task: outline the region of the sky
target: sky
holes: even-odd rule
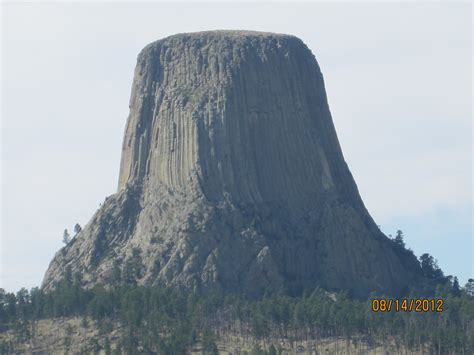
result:
[[[457,275],[463,285],[474,273],[472,166],[472,9],[469,3],[205,3],[128,3],[124,2],[52,3],[4,3],[2,7],[1,68],[1,202],[0,287],[10,291],[39,286],[50,261],[61,246],[63,229],[72,230],[75,223],[86,224],[106,197],[114,193],[117,187],[121,146],[127,115],[132,78],[138,52],[148,43],[175,33],[219,29],[243,29],[293,34],[301,38],[315,54],[324,75],[330,108],[344,155],[368,210],[384,233],[393,235],[398,228],[404,231],[406,243],[418,256],[426,252],[432,254],[446,274]]]

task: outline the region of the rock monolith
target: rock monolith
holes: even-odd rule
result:
[[[132,86],[129,115],[124,136],[117,194],[108,197],[84,229],[54,257],[44,278],[43,288],[51,289],[67,267],[82,274],[85,286],[133,281],[143,285],[157,285],[204,292],[219,290],[254,297],[273,292],[284,292],[294,295],[320,287],[330,291],[346,290],[355,297],[364,297],[374,290],[396,295],[414,284],[419,274],[419,267],[415,257],[397,252],[394,244],[378,228],[364,206],[353,178],[343,157],[329,109],[322,74],[313,54],[300,39],[289,35],[243,31],[213,31],[174,35],[147,45],[139,54]]]

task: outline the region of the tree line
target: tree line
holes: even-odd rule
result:
[[[395,312],[372,312],[370,299],[389,297],[373,294],[365,301],[352,299],[345,293],[329,293],[321,289],[307,290],[299,297],[293,297],[283,294],[273,294],[254,300],[247,299],[239,295],[217,293],[200,294],[167,288],[137,286],[136,279],[141,277],[143,266],[140,250],[135,248],[122,267],[115,263],[111,285],[98,285],[91,289],[84,289],[80,274],[72,273],[70,268],[66,269],[62,278],[51,292],[45,292],[39,288],[28,290],[23,288],[15,294],[0,289],[0,332],[13,331],[15,340],[0,342],[0,354],[13,352],[18,343],[25,342],[35,336],[38,320],[61,317],[82,317],[81,327],[87,327],[91,318],[99,330],[99,336],[83,346],[82,353],[97,353],[102,349],[107,354],[186,354],[190,348],[199,344],[203,354],[217,354],[217,340],[225,340],[231,335],[235,335],[255,344],[252,354],[278,354],[281,350],[279,342],[284,341],[291,344],[302,340],[343,339],[363,352],[375,344],[394,344],[398,348],[416,351],[423,350],[430,353],[454,353],[465,354],[474,353],[474,280],[470,279],[464,287],[460,287],[457,278],[444,275],[432,256],[424,254],[419,258],[420,268],[427,282],[405,296],[410,299],[428,297],[444,299],[444,311],[439,313]],[[414,253],[405,247],[402,231],[398,231],[391,239],[399,253]],[[68,351],[71,345],[72,329],[66,325],[63,348]],[[111,344],[110,333],[118,324],[120,328],[120,340]]]
[[[340,338],[357,345],[361,349],[377,342],[395,342],[396,346],[414,350],[424,349],[434,353],[453,353],[466,354],[474,352],[474,300],[467,288],[461,288],[459,294],[454,292],[452,282],[437,286],[435,297],[445,299],[445,310],[441,313],[407,313],[403,312],[375,313],[371,311],[370,302],[350,299],[344,293],[330,294],[320,288],[299,297],[291,297],[284,295],[273,295],[257,300],[249,300],[238,296],[215,293],[206,295],[182,292],[171,289],[154,287],[150,288],[133,285],[120,285],[107,289],[99,285],[91,289],[82,289],[79,275],[66,272],[65,277],[52,292],[46,293],[37,287],[30,290],[22,289],[16,293],[0,292],[0,330],[14,330],[17,343],[35,336],[35,327],[38,319],[75,316],[83,317],[83,323],[87,323],[86,316],[95,321],[101,331],[102,337],[91,341],[84,349],[84,353],[106,350],[106,354],[134,354],[139,353],[184,354],[197,343],[201,344],[203,353],[210,354],[217,353],[216,341],[232,334],[265,344],[265,350],[257,346],[253,353],[277,353],[279,344],[274,341],[282,338],[289,342],[314,339]],[[115,324],[121,324],[121,339],[112,348],[108,335]],[[14,342],[4,342],[0,347],[0,353],[7,353],[15,348]],[[66,334],[64,347],[71,343]],[[385,297],[373,294],[371,298]]]

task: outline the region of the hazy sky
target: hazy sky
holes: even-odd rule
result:
[[[98,3],[2,4],[2,74],[1,137],[2,159],[0,286],[10,291],[39,285],[50,260],[60,247],[63,228],[72,229],[75,223],[86,224],[103,200],[116,190],[122,137],[126,121],[132,77],[137,54],[149,42],[179,32],[219,29],[246,29],[288,33],[300,37],[314,53],[324,74],[329,103],[343,152],[369,211],[387,235],[400,228],[406,233],[406,243],[419,255],[427,251],[436,257],[445,273],[459,276],[463,285],[468,277],[474,277],[472,227],[472,71],[471,5],[450,3],[332,3],[233,3],[227,4],[207,3],[117,3]]]

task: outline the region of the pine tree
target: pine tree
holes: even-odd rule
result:
[[[470,296],[473,296],[474,298],[474,279],[470,278],[466,284],[464,288],[465,292]]]
[[[79,232],[81,232],[82,228],[79,224],[80,223],[76,223],[74,227],[74,232],[76,236]]]
[[[89,324],[87,319],[87,315],[85,314],[84,314],[81,320],[81,327],[85,329],[88,328]]]
[[[277,355],[277,351],[274,345],[272,343],[269,348],[268,353],[270,355]]]
[[[215,341],[215,337],[214,335],[208,327],[205,327],[202,336],[202,354],[205,355],[213,355],[218,354],[218,349]]]
[[[70,240],[71,240],[70,235],[67,229],[65,229],[63,233],[63,237],[62,240],[65,245],[69,244]]]
[[[443,271],[439,267],[436,259],[434,259],[430,254],[426,253],[420,256],[420,264],[422,272],[427,279],[431,281],[431,285],[448,285],[449,288],[449,279],[444,275]]]
[[[104,345],[104,349],[105,355],[111,355],[111,347],[110,342],[108,337],[106,337],[105,340]]]
[[[393,240],[397,247],[398,247],[401,249],[405,249],[404,236],[403,232],[401,230],[397,230],[396,235]]]
[[[461,290],[458,279],[455,275],[453,282],[451,291],[454,296],[459,297],[461,294]]]
[[[122,281],[122,272],[120,268],[119,264],[117,260],[114,260],[112,272],[112,279],[111,281],[113,286],[117,287],[121,285]]]
[[[69,324],[66,324],[65,331],[65,336],[63,341],[66,352],[69,352],[70,349],[72,344],[72,335],[74,331],[73,327]]]

